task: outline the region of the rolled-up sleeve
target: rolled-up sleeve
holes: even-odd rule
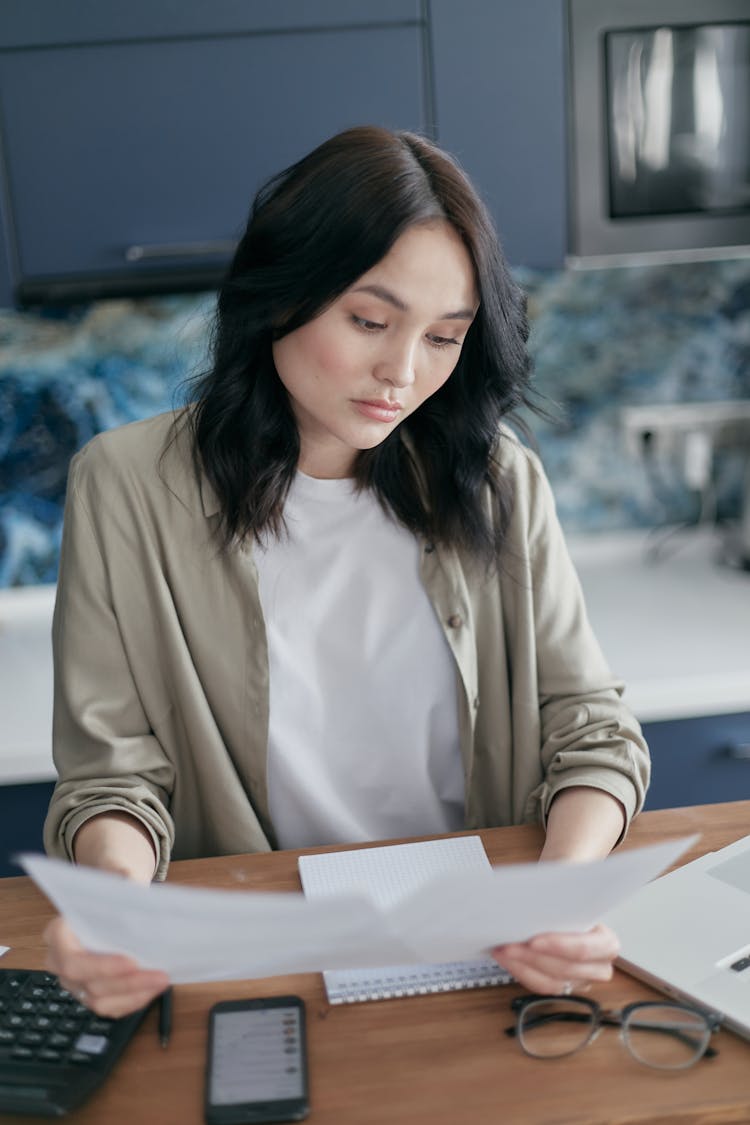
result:
[[[638,723],[624,706],[616,690],[607,690],[585,696],[548,699],[542,703],[542,758],[545,780],[538,794],[541,817],[545,823],[552,800],[562,789],[578,786],[588,786],[603,790],[621,802],[625,812],[626,828],[632,818],[642,807],[648,785],[650,768],[648,752]]]
[[[107,811],[123,811],[137,818],[149,831],[158,857],[157,878],[165,875],[174,838],[174,826],[168,809],[174,780],[174,768],[151,729],[140,699],[112,601],[107,564],[97,530],[102,498],[100,486],[95,519],[86,492],[95,469],[88,449],[73,459],[69,476],[60,567],[52,634],[54,665],[53,757],[59,778],[49,808],[43,839],[49,854],[73,859],[73,839],[78,828],[91,817]],[[108,501],[117,504],[116,495]]]

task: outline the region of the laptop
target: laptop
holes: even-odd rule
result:
[[[604,920],[617,934],[621,947],[618,967],[672,997],[713,1011],[726,1027],[750,1040],[750,835],[718,851],[711,852],[644,886],[620,905],[607,913]]]

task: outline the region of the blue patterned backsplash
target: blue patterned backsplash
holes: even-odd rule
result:
[[[675,468],[662,465],[657,479],[627,452],[619,413],[624,405],[750,398],[750,259],[663,266],[646,266],[576,272],[517,272],[529,295],[536,387],[556,405],[554,422],[533,420],[532,427],[553,486],[563,527],[570,532],[670,525],[697,517],[698,498],[685,489]],[[183,402],[186,380],[203,368],[214,297],[209,295],[103,301],[81,308],[34,313],[0,310],[0,587],[55,582],[67,469],[72,454],[99,431],[168,409]],[[743,457],[728,455],[718,469],[717,510],[720,517],[736,515]]]

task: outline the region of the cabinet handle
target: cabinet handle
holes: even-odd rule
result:
[[[750,760],[750,742],[733,742],[726,745],[724,749],[724,755],[732,760]]]
[[[134,244],[127,247],[124,252],[125,261],[135,262],[158,258],[193,258],[206,256],[229,255],[233,253],[237,245],[236,240],[210,240],[181,243],[152,244],[146,245]]]

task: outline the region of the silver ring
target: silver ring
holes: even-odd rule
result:
[[[570,996],[573,992],[573,982],[569,981],[565,981],[562,987],[561,992],[563,996]]]
[[[75,996],[79,1003],[85,1004],[87,997],[87,991],[85,987],[81,987],[81,988],[75,991]]]

